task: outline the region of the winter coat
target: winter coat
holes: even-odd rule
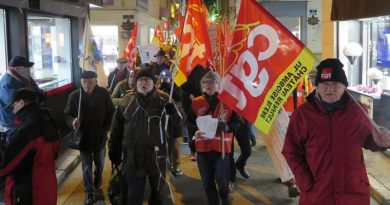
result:
[[[356,102],[354,102],[346,93],[342,98],[342,106],[338,109],[330,113],[324,109],[314,91],[307,98],[308,102],[299,107],[292,115],[288,127],[282,153],[286,159],[295,177],[298,186],[301,191],[300,198],[300,205],[370,205],[370,189],[363,156],[362,148],[369,149],[373,151],[382,150],[374,142],[372,136],[372,127],[369,120]]]
[[[182,95],[181,88],[174,84],[173,93],[172,92],[172,97],[177,103],[181,103],[182,99]],[[171,89],[172,83],[164,82],[159,84],[159,89],[163,91],[169,95],[170,95],[170,91]]]
[[[54,124],[54,119],[49,115],[47,111],[38,107],[38,104],[34,103],[26,106],[16,114],[21,123],[16,132],[12,135],[4,152],[3,158],[0,164],[0,176],[7,176],[5,194],[6,205],[15,204],[20,204],[43,205],[55,205],[57,201],[57,187],[55,161],[57,157],[60,140],[59,133]]]
[[[129,86],[128,87],[128,82],[127,80],[123,80],[117,84],[111,95],[112,100],[114,105],[116,106],[120,101],[125,94],[131,90]]]
[[[165,171],[165,166],[167,154],[166,145],[168,135],[164,132],[165,118],[165,114],[164,105],[169,101],[169,96],[165,93],[157,89],[144,96],[136,91],[131,92],[124,96],[122,100],[119,104],[115,112],[112,125],[109,146],[109,156],[112,161],[116,161],[120,160],[123,151],[123,160],[125,173],[142,177],[146,175],[158,175],[160,170],[161,172]],[[182,121],[185,113],[176,105],[176,112],[170,118],[171,122],[176,122],[169,125],[176,129],[180,129]]]
[[[114,89],[118,83],[119,82],[123,80],[127,79],[129,73],[127,69],[124,69],[123,73],[121,77],[121,79],[118,75],[118,68],[116,68],[111,72],[109,73],[108,80],[108,88],[110,92],[113,92]]]
[[[106,146],[107,137],[107,133],[110,128],[111,124],[112,117],[115,110],[112,101],[108,92],[106,89],[98,86],[97,85],[90,95],[87,95],[81,88],[82,92],[80,119],[81,124],[79,130],[82,135],[80,143],[80,150],[92,152],[93,151],[98,151],[102,149]],[[67,104],[64,111],[66,118],[67,125],[72,128],[72,123],[74,119],[78,116],[79,98],[80,94],[80,89],[74,91],[69,95]]]
[[[28,87],[23,81],[14,76],[9,74],[10,73],[5,73],[1,79],[0,82],[0,125],[8,128],[12,128],[16,127],[15,123],[14,122],[15,116],[12,112],[12,108],[6,108],[7,105],[11,103],[14,94],[17,90],[21,88]],[[30,79],[30,87],[34,90],[38,91],[39,90],[38,86],[35,81],[31,78]]]

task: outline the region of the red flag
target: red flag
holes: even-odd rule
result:
[[[202,4],[200,0],[189,0],[187,6],[187,10],[183,29],[183,33],[179,43],[179,68],[176,76],[175,81],[178,86],[182,85],[187,79],[187,77],[191,72],[194,67],[199,64],[206,67],[207,61],[212,60],[212,52],[209,38],[207,28],[207,21]]]
[[[136,44],[138,28],[138,22],[136,22],[132,32],[130,36],[129,41],[122,55],[126,58],[128,59],[128,66],[132,68],[135,61],[134,53],[136,48]]]
[[[241,0],[241,3],[234,32],[232,46],[226,61],[227,72],[222,81],[219,98],[226,105],[255,125],[257,128],[266,133],[268,132],[281,107],[299,82],[309,73],[317,60],[314,54],[259,4],[253,0]]]
[[[183,27],[184,25],[184,18],[179,12],[178,17],[179,23],[179,27],[178,27],[174,29],[174,33],[179,40],[180,41],[181,36]]]
[[[232,43],[232,35],[228,25],[226,17],[224,17],[224,27],[223,25],[224,31],[223,30],[224,38],[224,44],[225,48],[223,48],[227,51],[229,50]]]
[[[216,38],[216,45],[217,49],[215,55],[215,64],[216,72],[221,76],[223,76],[224,75],[223,71],[223,67],[222,67],[225,56],[225,41],[223,29],[223,25],[221,21],[221,19],[218,19],[217,25]]]
[[[160,47],[160,48],[162,47],[164,42],[165,42],[165,39],[161,28],[159,24],[157,24],[155,34],[154,32],[154,36],[151,43],[156,45]]]

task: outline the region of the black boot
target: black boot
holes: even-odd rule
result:
[[[244,166],[240,167],[242,166],[236,166],[237,170],[240,172],[241,176],[247,179],[250,177],[249,173],[245,168]]]
[[[93,194],[86,194],[85,197],[85,201],[84,199],[85,205],[93,205],[95,203],[95,199]]]

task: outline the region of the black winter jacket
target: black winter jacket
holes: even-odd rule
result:
[[[169,96],[165,93],[157,89],[152,91],[146,97],[136,92],[131,92],[124,96],[117,108],[114,115],[111,131],[109,146],[109,156],[112,161],[116,161],[120,160],[123,151],[123,158],[125,173],[138,176],[152,175],[156,175],[165,170],[165,166],[167,154],[166,148],[167,134],[164,130],[165,121],[166,117],[165,113],[164,106],[169,100]],[[176,104],[176,113],[169,117],[171,121],[170,127],[173,129],[181,129],[181,122],[184,117],[184,113]]]
[[[80,143],[80,150],[85,151],[97,151],[105,147],[107,138],[107,133],[110,128],[111,124],[112,117],[115,109],[109,94],[106,89],[98,86],[96,86],[91,95],[87,95],[82,89],[81,96],[82,94],[81,105],[80,120],[81,124],[80,129],[82,135]],[[68,126],[72,128],[72,123],[74,119],[78,116],[79,98],[80,94],[80,89],[73,91],[69,96],[67,104],[65,108],[64,112],[67,118],[66,121]]]

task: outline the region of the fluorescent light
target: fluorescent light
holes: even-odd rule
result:
[[[89,7],[92,8],[103,8],[103,7],[95,4],[89,3]]]

